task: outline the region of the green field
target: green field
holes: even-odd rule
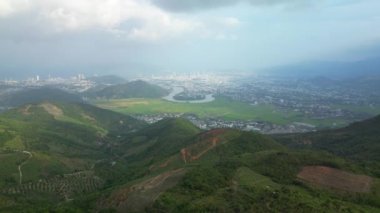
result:
[[[314,125],[321,128],[330,127],[340,127],[345,126],[352,122],[351,120],[342,118],[337,118],[318,120],[308,118],[299,113],[293,112],[285,112],[277,109],[272,105],[256,105],[254,106],[246,103],[235,101],[220,97],[217,97],[214,102],[204,103],[177,103],[168,101],[161,99],[148,99],[144,98],[132,99],[121,99],[99,100],[95,101],[94,104],[99,107],[127,114],[136,115],[146,114],[151,115],[163,113],[191,113],[203,118],[209,117],[216,118],[220,118],[228,120],[248,120],[265,121],[277,124],[288,124],[294,122],[302,122]],[[361,109],[367,112],[369,110]],[[373,112],[374,115],[377,114]]]
[[[230,100],[223,98],[216,98],[215,101],[207,103],[177,103],[168,101],[161,99],[124,99],[104,100],[96,101],[95,104],[100,107],[128,114],[147,114],[170,113],[192,113],[202,118],[209,117],[217,117],[229,120],[259,120],[272,122],[278,124],[282,124],[289,123],[289,121],[295,121],[297,117],[297,114],[288,114],[288,115],[277,110],[272,105],[258,105],[254,106],[244,103]]]
[[[340,109],[338,108],[342,109],[347,110],[358,113],[366,113],[375,116],[380,114],[380,109],[379,107],[369,106],[360,106],[342,105],[334,105],[333,108]]]

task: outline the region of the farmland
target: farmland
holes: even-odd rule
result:
[[[95,104],[100,107],[116,111],[127,114],[148,114],[171,113],[192,113],[202,118],[211,117],[217,117],[229,120],[261,120],[279,124],[283,124],[296,119],[297,114],[286,115],[276,110],[272,105],[258,105],[254,106],[244,103],[235,101],[231,101],[225,98],[216,98],[214,102],[194,104],[192,103],[175,103],[160,99],[122,99],[104,100],[96,101]]]

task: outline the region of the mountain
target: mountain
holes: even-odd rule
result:
[[[350,62],[312,62],[296,64],[284,66],[280,66],[272,68],[265,70],[265,74],[288,76],[306,77],[321,76],[338,79],[347,78],[354,78],[364,76],[380,76],[380,58],[372,58],[363,60]]]
[[[12,107],[16,107],[24,105],[30,103],[38,103],[44,101],[62,102],[75,103],[79,103],[84,101],[77,95],[59,89],[47,87],[40,88],[24,89],[12,92],[7,93],[0,96],[0,105],[5,106]]]
[[[108,135],[120,132],[131,132],[144,126],[144,123],[131,117],[95,107],[91,105],[76,103],[58,103],[45,101],[37,104],[28,104],[18,108],[13,109],[1,114],[0,118],[3,129],[9,137],[13,136],[21,139],[23,148],[32,148],[34,145],[42,143],[46,145],[49,140],[60,146],[65,146],[67,142],[77,145],[80,144],[85,145],[90,142],[89,147],[107,137]],[[58,143],[59,139],[63,139],[63,143]],[[41,137],[47,141],[40,141]],[[65,151],[61,149],[55,151]],[[5,145],[8,142],[3,141]]]
[[[378,154],[380,151],[380,139],[379,135],[380,121],[380,116],[360,122],[354,123],[344,128],[332,130],[328,130],[311,133],[300,134],[279,136],[277,140],[281,140],[285,144],[292,147],[311,147],[326,150],[340,156],[356,160],[371,161],[380,161],[380,157]]]
[[[122,148],[124,150],[140,150],[137,152],[133,152],[133,154],[125,156],[127,160],[132,159],[142,161],[158,161],[170,156],[177,152],[188,144],[190,139],[195,135],[201,132],[199,128],[195,127],[192,123],[184,119],[166,119],[162,120],[143,129],[134,134],[129,141],[123,143]]]
[[[117,150],[128,150],[124,157],[127,167],[133,168],[133,173],[139,173],[143,174],[131,183],[113,190],[108,197],[99,200],[101,208],[108,208],[115,209],[119,212],[139,212],[154,204],[156,198],[162,193],[180,183],[182,178],[187,178],[187,172],[191,172],[192,168],[196,169],[200,165],[209,167],[216,164],[226,158],[250,151],[255,152],[271,149],[283,150],[283,146],[264,136],[253,133],[245,133],[237,130],[229,129],[218,129],[202,132],[188,121],[181,119],[166,119],[140,130],[128,137],[128,139],[123,141],[122,148]],[[142,171],[138,171],[134,168],[146,168]],[[209,175],[208,171],[203,175]],[[117,199],[117,203],[113,202]]]
[[[88,77],[87,79],[94,82],[99,85],[113,85],[126,83],[126,80],[123,78],[119,76],[111,75],[106,75],[102,76],[96,76]]]
[[[181,118],[165,119],[151,125],[147,125],[127,116],[83,104],[60,104],[52,102],[43,102],[38,104],[28,105],[6,112],[0,116],[0,189],[0,211],[115,212],[291,212],[378,212],[380,208],[380,176],[360,161],[343,155],[339,156],[314,147],[294,148],[286,142],[290,138],[304,137],[305,134],[289,135],[276,137],[231,129],[217,129],[202,131],[186,120]],[[359,135],[363,138],[375,138],[378,117],[337,131],[346,132]],[[327,131],[312,133],[325,135],[326,139],[337,136]],[[358,146],[357,152],[364,151]]]
[[[145,167],[140,176],[130,184],[115,188],[109,195],[98,200],[98,209],[110,209],[120,212],[249,212],[280,212],[284,211],[295,212],[309,211],[314,212],[332,212],[351,209],[357,211],[376,212],[380,206],[379,181],[368,175],[362,175],[369,173],[366,169],[355,163],[325,152],[314,150],[295,150],[286,148],[270,137],[250,132],[246,132],[230,129],[218,129],[197,133],[196,135],[174,140],[166,139],[159,142],[161,137],[177,131],[183,131],[182,127],[190,128],[191,124],[183,125],[186,121],[174,119],[168,119],[141,130],[142,134],[138,132],[124,143],[134,142],[126,150],[135,148],[138,154],[134,156],[129,153],[125,157],[132,168]],[[149,136],[145,138],[152,131],[159,138]],[[177,147],[170,146],[175,140],[179,144]],[[138,166],[132,162],[146,162]],[[166,147],[170,147],[171,152],[166,152]],[[155,146],[162,142],[165,146]],[[178,121],[181,125],[172,125]],[[177,126],[181,129],[173,128]]]
[[[113,99],[136,98],[158,98],[166,95],[168,92],[167,90],[156,85],[150,84],[144,81],[138,80],[139,81],[134,81],[123,84],[111,86],[105,88],[100,90],[87,93],[86,96],[93,98]]]
[[[35,181],[42,178],[51,178],[55,176],[86,169],[93,163],[101,158],[108,156],[107,149],[109,145],[119,133],[130,132],[143,127],[145,124],[130,117],[84,104],[62,104],[50,102],[42,102],[38,104],[29,104],[3,113],[0,117],[0,145],[2,162],[1,166],[9,167],[11,165],[6,165],[10,161],[18,159],[16,162],[27,160],[26,166],[30,167],[23,172],[23,178],[22,182],[28,182]],[[8,174],[3,169],[0,181],[0,186],[8,185],[16,182],[15,171]],[[24,159],[26,156],[32,156],[30,160]]]

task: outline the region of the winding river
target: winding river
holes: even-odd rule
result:
[[[196,100],[177,100],[173,97],[176,95],[184,91],[184,88],[180,87],[174,87],[171,92],[168,96],[163,97],[163,99],[168,101],[180,103],[205,103],[214,101],[216,99],[213,96],[213,94],[210,94],[206,95],[204,99]]]

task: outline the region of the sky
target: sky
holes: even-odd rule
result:
[[[91,75],[117,74],[123,76],[139,76],[175,72],[179,73],[200,72],[255,72],[266,68],[309,61],[359,60],[365,57],[376,57],[379,51],[373,47],[380,47],[380,1],[376,0],[0,0],[0,79],[24,77],[39,75],[65,76],[80,73]]]

